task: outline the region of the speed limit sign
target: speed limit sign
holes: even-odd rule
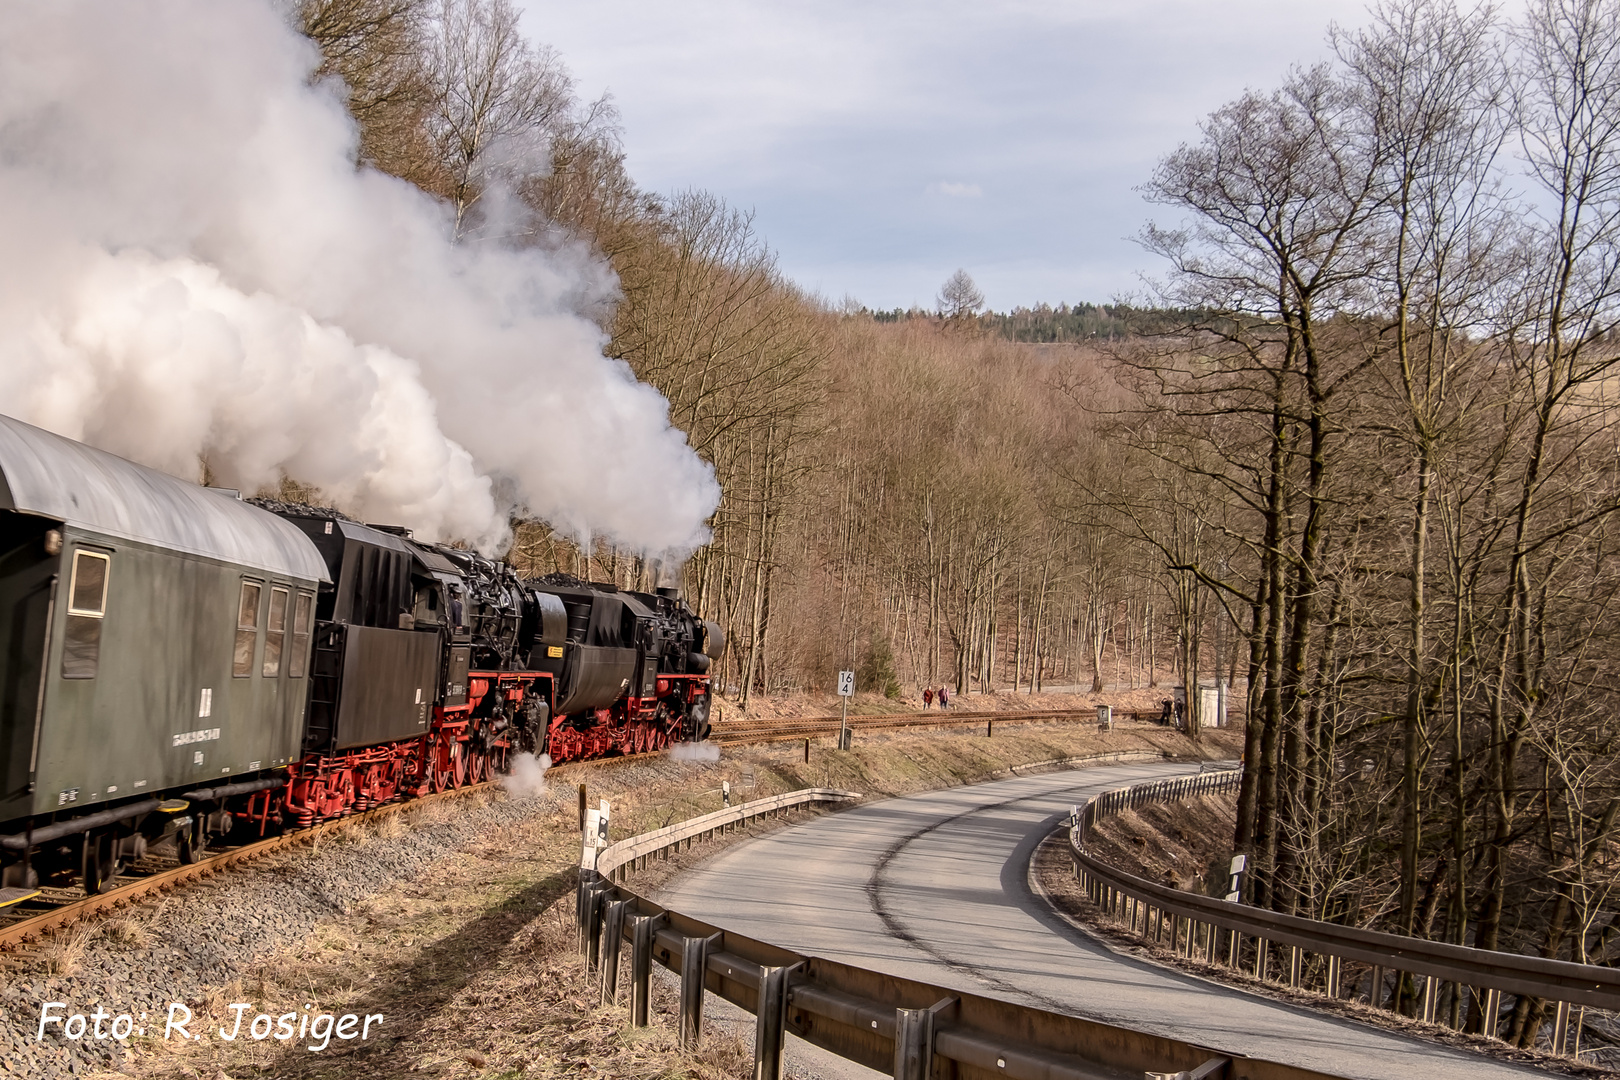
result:
[[[838,684],[838,695],[842,697],[851,697],[855,691],[855,672],[847,671],[839,671]]]

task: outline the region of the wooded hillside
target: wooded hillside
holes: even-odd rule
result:
[[[310,0],[303,22],[352,93],[364,157],[444,198],[466,242],[574,245],[607,258],[623,287],[619,304],[598,314],[614,354],[670,397],[673,419],[715,468],[724,490],[712,541],[680,569],[688,595],[733,634],[722,676],[738,698],[830,683],[834,670],[853,665],[869,690],[949,683],[959,691],[1140,679],[1171,669],[1186,686],[1226,674],[1247,691],[1247,764],[1235,845],[1253,856],[1249,899],[1284,910],[1482,946],[1606,960],[1614,949],[1616,781],[1615,591],[1620,585],[1615,364],[1620,360],[1620,5],[1613,0],[1541,0],[1513,27],[1436,0],[1408,0],[1377,10],[1369,29],[1334,37],[1335,59],[1223,106],[1160,164],[1146,190],[1172,220],[1143,236],[1169,270],[1154,311],[1083,305],[982,317],[971,302],[939,315],[832,311],[785,280],[747,217],[708,193],[648,194],[625,175],[611,103],[579,101],[559,58],[522,40],[506,0]],[[646,587],[665,568],[598,542],[589,552],[529,521],[512,560]],[[1534,1039],[1540,1005],[1520,1001],[1509,1033]],[[1477,1027],[1477,1002],[1447,1001]]]

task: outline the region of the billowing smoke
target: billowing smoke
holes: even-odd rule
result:
[[[685,550],[705,540],[703,521],[719,499],[712,472],[669,424],[666,401],[601,352],[601,332],[578,313],[612,295],[612,274],[584,254],[453,243],[446,209],[406,183],[353,164],[357,132],[333,88],[308,81],[318,56],[267,0],[158,0],[113,4],[69,0],[0,8],[0,411],[191,479],[206,459],[217,483],[255,491],[288,475],[318,487],[360,518],[409,525],[431,538],[465,538],[488,550],[503,543],[513,507],[536,514],[572,536],[602,535],[643,551]]]
[[[714,762],[720,759],[720,746],[708,741],[694,743],[675,743],[670,745],[668,752],[670,758],[677,761],[690,762]]]
[[[537,758],[532,753],[524,752],[515,756],[510,772],[500,777],[501,786],[513,799],[523,799],[540,795],[546,791],[545,775],[552,763],[548,754],[542,754]]]

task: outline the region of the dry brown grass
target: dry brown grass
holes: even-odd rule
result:
[[[150,942],[150,933],[146,919],[133,916],[122,916],[102,922],[98,927],[101,938],[112,944],[130,949],[144,948]]]
[[[387,840],[396,839],[404,835],[407,830],[401,811],[387,814],[376,821],[373,826],[373,833],[378,839]]]
[[[362,1076],[369,1080],[608,1076],[639,1080],[717,1080],[750,1074],[751,1037],[711,1033],[697,1050],[685,1053],[674,1044],[674,993],[655,987],[653,1027],[630,1029],[625,1005],[600,1009],[574,948],[572,902],[578,852],[575,784],[587,783],[591,804],[604,797],[612,803],[614,839],[720,807],[719,784],[729,779],[739,800],[822,784],[880,794],[895,794],[989,778],[1015,764],[1115,750],[1187,750],[1177,735],[1149,725],[1100,734],[1091,726],[1005,723],[992,738],[970,733],[864,735],[847,754],[818,745],[806,766],[801,743],[730,749],[719,763],[687,764],[666,761],[590,769],[557,776],[526,819],[482,836],[465,849],[330,920],[299,945],[266,960],[244,985],[211,995],[199,1015],[222,1025],[229,1002],[250,1001],[269,1012],[314,1009],[386,1016],[367,1044],[349,1043],[312,1054],[301,1043],[204,1041],[141,1044],[126,1072],[159,1080],[187,1076],[274,1077],[301,1080]],[[420,827],[466,808],[462,800],[446,800],[393,814],[401,829]],[[659,875],[712,853],[718,845],[700,845],[669,863],[652,864]],[[728,833],[722,844],[747,838]]]
[[[342,822],[329,831],[329,838],[336,843],[355,844],[362,844],[372,837],[373,832],[368,821],[351,819]]]
[[[56,933],[47,941],[38,954],[40,964],[46,973],[53,976],[64,977],[72,975],[77,969],[84,956],[87,947],[98,930],[94,925],[80,925]]]

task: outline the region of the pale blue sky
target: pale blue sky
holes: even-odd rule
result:
[[[1138,0],[860,2],[827,0],[769,3],[740,0],[595,0],[521,0],[529,36],[558,48],[588,97],[610,90],[622,113],[630,171],[645,188],[662,191],[702,187],[755,214],[757,224],[792,279],[836,302],[849,295],[873,307],[931,306],[942,281],[959,266],[968,269],[997,310],[1039,302],[1105,301],[1144,290],[1140,276],[1160,269],[1132,240],[1153,211],[1135,191],[1161,156],[1195,135],[1200,118],[1249,87],[1272,87],[1290,65],[1324,58],[1328,24],[1357,25],[1365,20],[1365,0]]]

